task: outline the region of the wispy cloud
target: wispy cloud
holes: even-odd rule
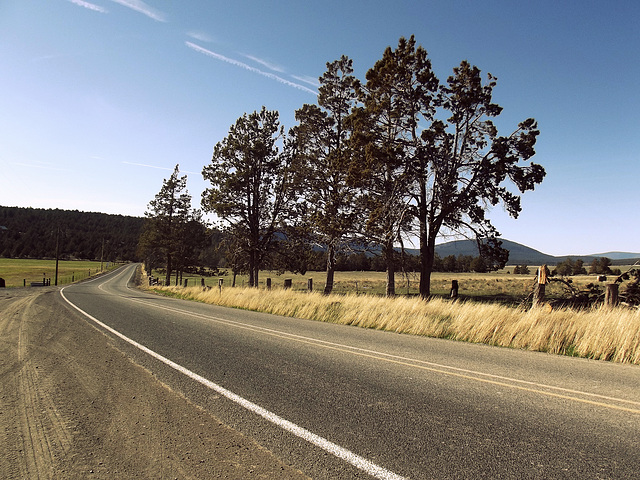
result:
[[[191,42],[188,41],[184,43],[190,48],[200,53],[204,54],[213,58],[247,70],[277,81],[283,84],[312,94],[317,95],[316,91],[294,82],[292,82],[272,73],[266,72],[234,59],[227,57],[204,48]]]
[[[122,161],[123,164],[142,167],[169,171],[173,172],[175,167],[170,168],[146,164],[130,162],[126,161]],[[180,173],[197,175],[199,173],[197,172],[193,172],[184,170],[180,170]]]
[[[213,39],[207,34],[202,32],[196,31],[190,31],[192,32],[187,32],[187,36],[196,40],[209,43],[213,41]]]
[[[161,22],[166,22],[166,18],[163,13],[146,4],[143,0],[110,0],[112,1],[126,7],[143,14],[154,20]]]
[[[109,11],[102,7],[88,2],[83,0],[67,0],[70,2],[74,4],[85,8],[91,10],[96,11],[102,13],[109,13],[107,12]]]
[[[308,84],[316,88],[320,86],[319,80],[315,77],[307,76],[302,76],[292,75],[293,78],[297,80]]]
[[[284,73],[284,69],[278,66],[261,59],[251,55],[243,54],[244,57],[249,59],[273,71],[279,72],[280,73]]]

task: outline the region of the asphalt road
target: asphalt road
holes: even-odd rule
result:
[[[63,288],[62,295],[70,303],[90,316],[90,321],[117,341],[119,347],[168,385],[313,478],[432,478],[437,479],[482,478],[624,479],[640,478],[640,367],[410,336],[274,316],[150,295],[127,286],[135,267],[130,265],[104,278]]]

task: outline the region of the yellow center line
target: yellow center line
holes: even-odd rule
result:
[[[172,312],[179,313],[256,332],[301,343],[385,362],[437,373],[493,385],[515,389],[523,391],[610,409],[636,414],[640,414],[640,409],[618,405],[601,401],[587,399],[561,393],[545,391],[541,388],[546,388],[566,390],[557,387],[542,385],[540,389],[488,378],[483,378],[466,373],[443,370],[443,368],[456,368],[444,366],[438,368],[431,366],[416,364],[421,360],[414,360],[408,361],[397,358],[393,358],[388,354],[365,351],[356,347],[347,346],[278,331],[233,321],[208,315],[190,312],[175,308],[159,305],[139,299],[128,298],[129,300]],[[605,397],[613,401],[636,404],[640,403],[628,400]],[[591,396],[601,396],[584,392],[569,390],[574,393]],[[507,379],[514,382],[525,383],[533,383],[514,379]],[[481,375],[490,375],[479,372],[472,372]]]

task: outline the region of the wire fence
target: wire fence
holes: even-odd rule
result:
[[[14,272],[10,275],[6,275],[5,287],[22,287],[51,286],[56,285],[55,269],[48,265],[42,269],[45,273],[37,274],[33,273],[33,268],[29,268],[22,272]],[[110,271],[118,267],[123,264],[110,263],[100,268],[99,261],[97,266],[92,268],[79,268],[75,269],[61,268],[57,277],[57,285],[62,286],[67,285],[81,281],[96,275]]]

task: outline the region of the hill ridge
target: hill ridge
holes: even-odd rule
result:
[[[577,255],[563,255],[559,256],[549,255],[527,246],[507,239],[499,238],[503,242],[502,247],[510,251],[508,265],[524,264],[529,265],[538,265],[543,264],[552,265],[556,265],[568,259],[575,260],[582,260],[586,263],[590,263],[596,258],[606,257],[611,259],[614,264],[620,264],[621,261],[636,261],[640,259],[640,253],[626,252],[616,252],[614,251],[603,254]],[[476,240],[455,240],[436,245],[436,253],[442,258],[451,255],[457,256],[462,255],[479,256]]]
[[[62,227],[65,240],[61,253],[63,257],[91,259],[99,258],[105,253],[120,259],[136,260],[135,251],[142,226],[146,218],[132,216],[72,210],[0,206],[0,257],[52,258],[55,254],[55,231],[58,226]],[[508,265],[555,265],[567,259],[581,259],[587,264],[599,257],[606,257],[611,259],[614,265],[634,263],[640,260],[640,253],[612,251],[600,254],[555,256],[544,253],[520,243],[502,238],[503,247],[510,251]],[[442,258],[461,255],[475,257],[479,255],[475,240],[455,240],[436,245],[436,253]],[[419,249],[405,249],[410,254],[419,255]],[[106,249],[102,250],[104,241]]]

